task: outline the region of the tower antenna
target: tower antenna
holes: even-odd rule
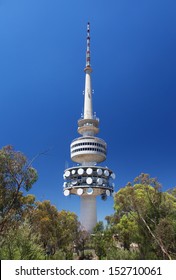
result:
[[[87,26],[87,41],[86,56],[86,67],[90,67],[90,24],[88,21]]]

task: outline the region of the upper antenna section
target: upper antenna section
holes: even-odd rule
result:
[[[86,66],[85,70],[89,70],[87,69],[91,70],[90,59],[90,24],[88,21],[87,26],[87,41],[86,56]]]

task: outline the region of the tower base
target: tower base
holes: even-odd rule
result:
[[[84,229],[90,233],[92,233],[93,229],[95,226],[97,222],[97,218],[96,203],[96,196],[89,195],[91,196],[81,196],[81,206],[80,217],[81,225],[83,226],[83,230]]]

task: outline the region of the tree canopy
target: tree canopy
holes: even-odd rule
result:
[[[134,180],[133,184],[129,184],[125,187],[120,189],[116,194],[114,200],[115,215],[119,216],[119,221],[117,224],[117,229],[119,233],[129,245],[129,237],[131,238],[130,242],[136,242],[138,243],[142,259],[154,256],[157,258],[171,259],[176,257],[176,251],[175,247],[176,243],[176,233],[175,229],[176,213],[176,198],[170,193],[161,191],[161,185],[154,178],[150,178],[149,174],[142,174]]]
[[[24,198],[22,194],[22,190],[29,191],[32,187],[32,186],[37,180],[38,175],[36,170],[32,167],[30,163],[24,155],[20,152],[15,151],[12,146],[4,146],[0,151],[0,231],[2,235],[9,222],[13,227],[13,223],[20,219],[24,208],[28,207],[35,200],[31,196]]]

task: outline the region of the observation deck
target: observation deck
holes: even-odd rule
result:
[[[107,145],[105,141],[97,137],[91,136],[87,136],[83,137],[77,138],[73,140],[70,146],[71,157],[72,161],[79,163],[90,162],[101,162],[105,160],[106,159],[106,155]]]

